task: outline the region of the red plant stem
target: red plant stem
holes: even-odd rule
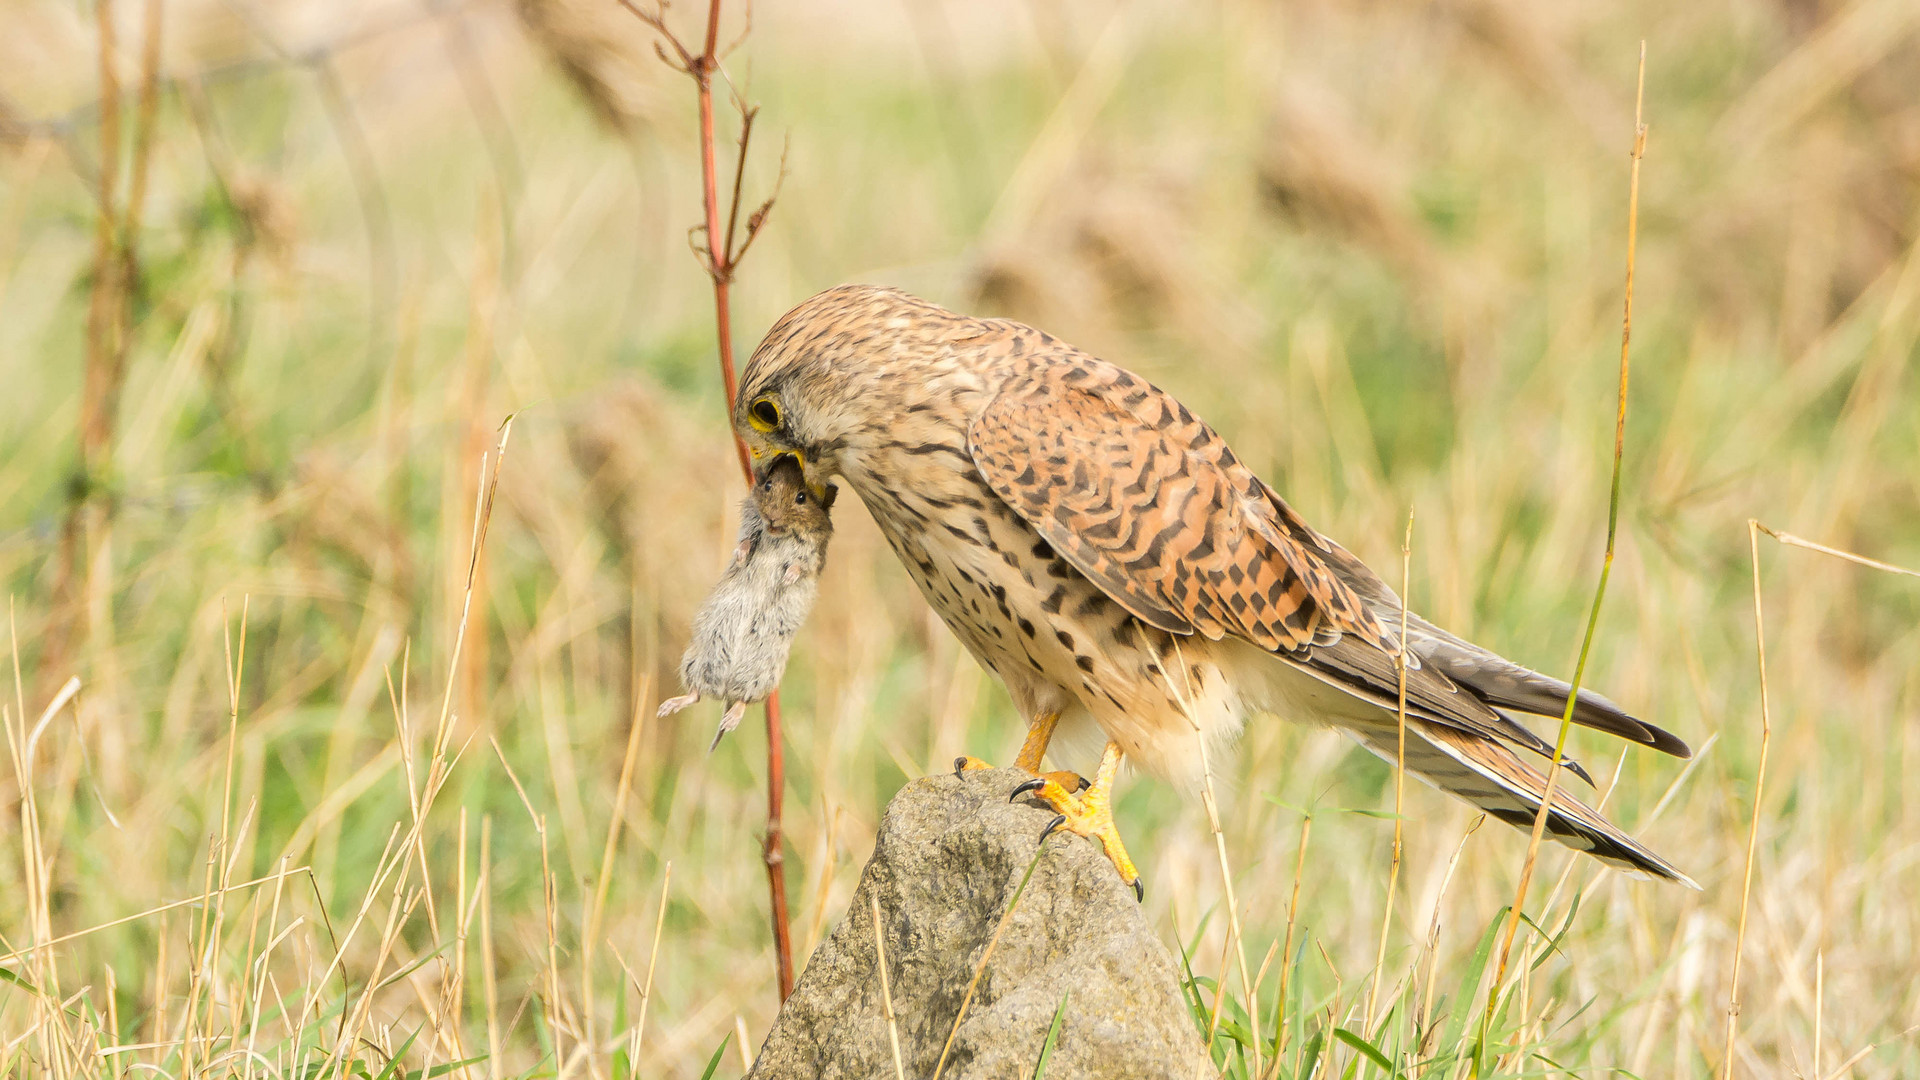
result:
[[[716,50],[722,0],[711,0],[703,54],[695,58],[690,68],[697,84],[706,236],[714,294],[718,351],[724,386],[729,430],[737,389],[731,328],[729,289],[734,271],[734,256],[721,229],[717,179],[715,124],[711,79],[718,65]],[[779,996],[782,1003],[792,994],[793,966],[784,866],[782,816],[785,776],[779,700],[777,690],[765,700],[768,764],[768,812],[762,855],[769,879],[770,910],[777,962]],[[740,466],[749,486],[754,482],[750,460],[744,442],[734,433],[733,440]]]
[[[784,866],[782,822],[782,807],[784,792],[784,757],[781,740],[781,711],[777,689],[764,702],[768,743],[768,809],[767,826],[763,847],[763,857],[769,880],[771,913],[774,929],[780,1001],[784,1003],[793,990],[793,965]]]
[[[716,62],[717,36],[720,19],[722,0],[710,0],[709,14],[704,45],[703,57],[709,73]],[[712,162],[712,143],[709,138],[707,161]],[[711,133],[710,126],[707,133]]]
[[[665,22],[664,1],[648,12],[631,0],[619,2],[659,35],[676,55],[668,58],[663,48],[661,57],[692,76],[697,88],[705,221],[705,264],[714,288],[718,353],[724,384],[729,430],[738,389],[733,355],[729,289],[738,260],[751,242],[764,213],[772,204],[771,198],[749,220],[747,241],[736,251],[733,242],[753,110],[745,111],[728,226],[722,233],[718,187],[712,77],[719,69],[717,46],[722,0],[710,0],[703,52],[695,56],[686,49]],[[794,982],[784,864],[782,822],[785,777],[778,691],[765,700],[768,741],[768,816],[762,854],[769,878],[771,916],[778,969],[778,986],[782,1003],[790,996]],[[733,439],[740,466],[749,486],[753,481],[750,455],[736,432]]]

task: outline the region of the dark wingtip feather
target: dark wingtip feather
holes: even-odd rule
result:
[[[1562,758],[1560,762],[1561,766],[1572,773],[1586,783],[1589,789],[1594,789],[1596,785],[1592,777],[1580,763],[1572,759]]]
[[[1693,752],[1689,744],[1664,729],[1651,725],[1642,724],[1647,728],[1653,740],[1648,744],[1654,748],[1681,759],[1691,759]]]
[[[1582,689],[1580,693],[1574,719],[1583,726],[1607,732],[1682,759],[1691,759],[1692,751],[1686,742],[1664,729],[1634,717],[1606,698],[1590,690]],[[1561,690],[1563,702],[1565,691]]]

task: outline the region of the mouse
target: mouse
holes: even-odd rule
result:
[[[830,485],[820,497],[809,489],[797,460],[782,455],[758,477],[742,506],[738,542],[730,561],[694,618],[692,636],[678,670],[685,694],[663,701],[657,715],[665,717],[708,697],[727,703],[708,753],[739,724],[748,704],[763,700],[775,690],[785,669],[793,639],[815,602],[832,528],[830,513],[837,489]]]

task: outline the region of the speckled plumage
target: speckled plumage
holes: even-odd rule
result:
[[[685,693],[660,705],[662,717],[707,697],[728,702],[710,750],[739,723],[746,704],[763,700],[779,685],[794,637],[813,605],[831,531],[832,488],[817,498],[809,491],[799,468],[791,460],[780,460],[767,469],[742,504],[739,537],[733,558],[695,617],[692,636],[679,670]]]
[[[815,486],[837,474],[858,494],[925,597],[974,656],[1003,682],[1029,722],[1059,716],[1054,757],[1078,765],[1108,742],[1146,771],[1180,782],[1197,782],[1200,766],[1195,726],[1223,753],[1250,713],[1331,724],[1391,759],[1396,750],[1400,599],[1356,557],[1309,526],[1206,425],[1171,396],[1132,374],[1019,322],[966,317],[892,289],[847,285],[812,297],[775,324],[744,370],[734,427],[763,460],[794,454]],[[1531,823],[1546,781],[1512,747],[1549,755],[1552,748],[1503,710],[1558,714],[1570,688],[1408,616],[1407,770],[1513,824]],[[1561,790],[1548,817],[1548,835],[1628,870],[1683,881],[1685,876]],[[1685,743],[1583,690],[1574,720],[1684,757]]]

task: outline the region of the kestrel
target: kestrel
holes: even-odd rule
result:
[[[1125,370],[1015,321],[966,317],[894,289],[850,284],[816,295],[789,312],[769,332],[744,369],[732,423],[757,460],[794,456],[818,494],[835,475],[858,495],[925,597],[975,658],[1004,684],[1030,728],[1015,763],[1034,778],[1020,787],[1056,809],[1073,832],[1098,839],[1125,882],[1141,888],[1111,815],[1111,792],[1121,760],[1174,783],[1200,784],[1200,737],[1218,761],[1252,714],[1331,725],[1391,762],[1397,758],[1401,599],[1356,556],[1312,528],[1209,427],[1169,394]],[[1531,829],[1547,782],[1516,750],[1552,759],[1552,747],[1511,714],[1561,715],[1571,688],[1407,614],[1405,770],[1517,827]],[[1546,834],[1632,874],[1693,884],[1683,873],[1556,785]],[[1582,689],[1573,721],[1683,758],[1691,754],[1685,742]],[[1064,760],[1098,760],[1090,785],[1074,772],[1041,770],[1057,738]]]

